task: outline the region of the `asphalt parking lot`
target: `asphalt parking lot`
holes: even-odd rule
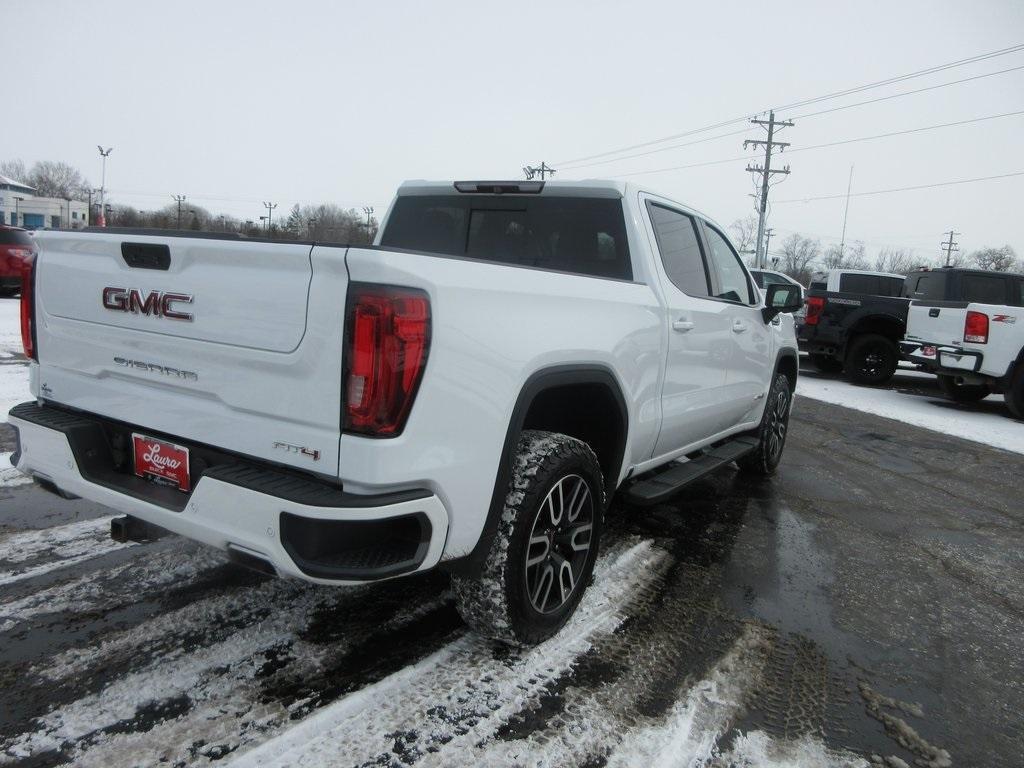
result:
[[[578,615],[561,635],[532,650],[511,650],[482,641],[464,631],[440,574],[347,590],[265,578],[225,563],[217,554],[176,538],[125,548],[104,537],[107,511],[83,501],[67,502],[29,485],[0,487],[0,765],[203,765],[208,763],[334,765],[611,765],[663,760],[665,764],[762,764],[759,758],[815,755],[830,765],[880,764],[1018,766],[1024,750],[1020,711],[1024,710],[1024,506],[1019,498],[1024,456],[801,397],[797,402],[783,466],[769,482],[753,482],[729,468],[670,503],[642,513],[615,505],[597,576]],[[930,381],[895,383],[930,398]]]

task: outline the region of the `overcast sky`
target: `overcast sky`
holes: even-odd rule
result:
[[[98,187],[101,167],[96,145],[113,146],[106,180],[111,199],[146,209],[162,207],[177,193],[211,210],[256,219],[263,199],[278,202],[277,216],[296,202],[332,201],[344,206],[374,205],[382,214],[397,183],[410,178],[519,178],[521,166],[545,160],[557,168],[566,161],[678,134],[766,109],[1024,43],[1024,3],[1018,1],[697,3],[691,2],[360,2],[139,2],[135,0],[1,0],[6,71],[0,158],[65,160],[78,166]],[[793,173],[773,190],[770,223],[782,237],[796,230],[830,242],[842,231],[844,199],[801,202],[806,198],[845,193],[851,164],[855,193],[1020,172],[1022,114],[965,125],[784,155]],[[886,245],[936,254],[945,229],[956,228],[963,250],[1008,242],[1024,254],[1020,209],[1024,175],[998,180],[851,199],[846,240],[865,240],[870,254]],[[782,135],[790,149],[1024,110],[1024,69],[800,120]],[[752,184],[742,161],[630,176],[641,171],[741,157],[743,136],[759,137],[755,126],[743,133],[635,158],[563,171],[556,178],[623,177],[686,202],[725,224],[752,211]],[[783,118],[1024,65],[1024,51],[779,114]],[[744,129],[740,123],[667,143],[677,144]]]

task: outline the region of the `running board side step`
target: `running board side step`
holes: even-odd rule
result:
[[[755,450],[758,445],[758,439],[754,437],[737,437],[708,450],[698,457],[683,463],[673,462],[653,475],[639,480],[630,486],[624,493],[625,501],[638,506],[649,506],[666,500],[688,485],[696,481],[717,469]]]

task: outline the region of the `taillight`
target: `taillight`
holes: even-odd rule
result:
[[[430,305],[428,296],[421,290],[388,286],[353,283],[349,289],[347,311],[347,332],[346,379],[344,383],[344,427],[347,431],[385,437],[400,434],[413,403],[426,363],[430,333]]]
[[[823,297],[817,297],[809,296],[805,299],[806,311],[804,323],[808,325],[814,325],[818,324],[824,308],[826,301]]]
[[[966,318],[964,332],[964,342],[984,344],[987,343],[989,332],[989,317],[984,313],[973,311],[968,311]]]
[[[22,340],[25,356],[33,360],[37,360],[35,319],[34,287],[36,268],[36,258],[34,253],[29,252],[21,265],[21,285],[20,320]]]

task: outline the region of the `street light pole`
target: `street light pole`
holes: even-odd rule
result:
[[[19,226],[19,206],[20,202],[24,200],[24,197],[14,196],[15,204],[15,215],[14,226]]]
[[[104,150],[101,145],[97,145],[100,154],[102,158],[102,169],[100,195],[100,217],[99,226],[106,227],[105,210],[105,170],[106,160],[113,148],[111,147]]]

